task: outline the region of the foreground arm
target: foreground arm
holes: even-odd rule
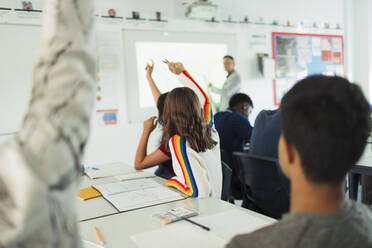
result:
[[[94,102],[95,60],[92,43],[94,16],[92,1],[82,0],[48,0],[41,41],[41,49],[34,73],[34,85],[29,109],[24,121],[22,128],[15,138],[8,140],[0,148],[0,247],[79,247],[79,242],[75,209],[76,190],[76,183],[80,170],[80,162],[89,132],[89,122]]]

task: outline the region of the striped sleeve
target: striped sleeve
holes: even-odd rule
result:
[[[198,84],[186,70],[181,73],[179,80],[183,85],[192,89],[197,95],[203,107],[204,113],[204,117],[207,124],[212,127],[213,125],[213,114],[211,101],[206,93]]]
[[[176,135],[171,138],[170,143],[170,148],[172,155],[172,161],[174,170],[177,176],[171,179],[166,182],[166,186],[169,187],[174,188],[191,197],[198,197],[199,193],[195,178],[193,173],[187,153],[186,148],[186,139],[179,136],[180,135]]]

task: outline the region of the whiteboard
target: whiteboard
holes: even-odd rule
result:
[[[235,34],[223,33],[178,32],[176,31],[171,32],[140,30],[124,30],[123,35],[123,39],[125,50],[125,74],[127,90],[127,101],[129,122],[135,123],[140,122],[149,117],[157,114],[157,110],[153,101],[150,89],[145,77],[146,73],[145,68],[147,62],[153,59],[155,63],[155,67],[153,77],[162,93],[169,91],[176,87],[180,87],[177,76],[171,74],[162,60],[167,59],[171,61],[180,61],[184,63],[185,67],[201,86],[202,88],[206,89],[207,83],[211,82],[221,87],[226,77],[226,73],[223,67],[223,56],[229,53],[235,54],[236,40]]]
[[[4,24],[0,24],[0,105],[0,135],[17,132],[21,127],[23,118],[27,110],[31,94],[33,78],[33,70],[39,45],[39,39],[41,28],[40,26],[10,25]]]

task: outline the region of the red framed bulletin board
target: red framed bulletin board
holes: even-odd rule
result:
[[[272,32],[272,40],[273,58],[275,62],[275,76],[273,81],[274,95],[274,102],[276,106],[280,105],[281,100],[285,93],[298,81],[308,76],[316,74],[345,76],[344,51],[344,40],[343,35],[309,34]]]

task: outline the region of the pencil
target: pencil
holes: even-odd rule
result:
[[[98,227],[94,227],[95,232],[97,236],[98,240],[103,247],[104,243],[102,237],[99,232],[97,228]]]

